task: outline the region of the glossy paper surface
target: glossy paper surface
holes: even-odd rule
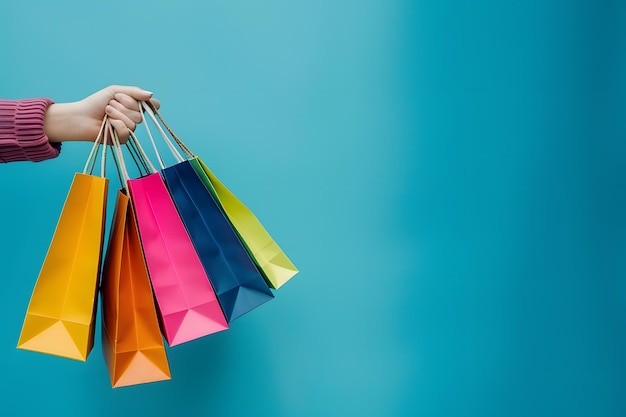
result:
[[[162,318],[163,327],[167,341],[172,346],[223,330],[227,329],[228,325],[208,278],[162,179],[159,174],[155,173],[142,178],[128,181],[129,188],[136,215],[145,257],[153,288]]]
[[[198,158],[194,158],[189,161],[194,168],[205,185],[214,195],[218,201],[257,264],[271,287],[277,289],[298,273],[297,269],[265,229],[257,218],[234,194],[224,186],[204,163]]]
[[[184,161],[163,170],[167,186],[204,268],[208,275],[226,317],[229,322],[274,298],[271,291],[220,207],[188,161]]]
[[[32,295],[17,348],[40,352],[85,361],[93,346],[96,302],[96,292],[99,274],[104,226],[105,209],[108,180],[104,178],[77,173],[72,184],[61,214],[50,246]]]
[[[155,304],[132,207],[127,196],[123,192],[118,192],[116,205],[107,253],[105,258],[102,282],[102,293],[103,313],[102,334],[103,352],[110,376],[112,387],[118,387],[171,379],[165,348],[159,326]]]

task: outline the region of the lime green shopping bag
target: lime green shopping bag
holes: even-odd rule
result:
[[[272,238],[257,218],[229,189],[224,186],[207,166],[199,158],[195,157],[189,161],[206,186],[220,204],[246,247],[265,277],[267,282],[272,288],[277,289],[294,276],[299,271]]]
[[[157,110],[144,104],[147,113],[152,117],[156,114],[171,135],[189,159],[190,163],[207,188],[213,195],[222,208],[241,240],[271,288],[278,289],[296,274],[298,270],[266,230],[257,218],[214,174],[178,137],[169,127]]]

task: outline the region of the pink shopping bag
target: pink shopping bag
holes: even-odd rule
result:
[[[162,321],[163,332],[168,343],[172,346],[227,329],[228,325],[210,282],[162,179],[159,173],[154,173],[144,177],[127,181],[136,216],[145,258]]]

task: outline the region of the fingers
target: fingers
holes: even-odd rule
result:
[[[124,93],[115,93],[113,100],[110,100],[109,104],[117,109],[124,114],[137,123],[140,123],[142,119],[140,114],[141,108],[140,100],[138,100]],[[151,99],[145,101],[147,101],[158,110],[160,107],[160,103],[158,99],[153,98]]]
[[[113,104],[107,105],[105,111],[108,116],[111,123],[118,133],[121,142],[125,143],[129,135],[128,130],[134,130],[136,126],[136,122],[127,115],[128,112],[124,112],[124,110],[118,108],[122,105],[117,102],[112,101]],[[139,123],[141,120],[141,115],[139,115]]]
[[[105,112],[114,128],[116,129],[121,143],[125,143],[129,137],[129,130],[134,132],[136,125],[142,123],[142,110],[140,101],[149,101],[156,109],[160,108],[160,101],[152,97],[153,93],[144,90],[138,87],[132,86],[123,86],[113,85],[105,89],[112,97],[106,106]]]
[[[159,100],[155,99],[156,98],[151,98],[150,101],[157,110],[160,109],[160,104]]]
[[[118,93],[114,95],[114,100],[109,101],[109,105],[110,105],[125,115],[130,119],[136,123],[140,123],[142,119],[140,111],[140,105],[138,101],[127,95],[122,93]]]
[[[108,105],[106,106],[105,111],[109,118],[114,120],[116,119],[122,122],[126,127],[126,129],[134,130],[137,124],[142,123],[141,105],[139,101],[124,93],[116,93],[113,99],[109,101]],[[158,109],[160,105],[159,100],[153,99],[149,101]]]
[[[120,120],[116,119],[109,119],[109,121],[115,130],[117,134],[121,144],[122,144],[126,143],[130,135],[129,130],[125,123]]]

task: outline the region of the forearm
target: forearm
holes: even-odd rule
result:
[[[133,86],[120,86],[114,85],[105,88],[79,101],[55,104],[50,99],[36,99],[9,101],[0,99],[0,163],[16,161],[41,161],[59,156],[62,141],[92,141],[97,140],[105,115],[116,130],[122,143],[126,141],[130,133],[142,119],[140,102],[150,100],[154,106],[159,107],[159,101],[152,98],[152,93]]]
[[[47,109],[53,102],[48,99],[34,99],[13,101],[0,99],[0,162],[29,161],[37,162],[56,157],[60,151],[60,144],[55,143],[51,145],[44,131],[44,120]]]

